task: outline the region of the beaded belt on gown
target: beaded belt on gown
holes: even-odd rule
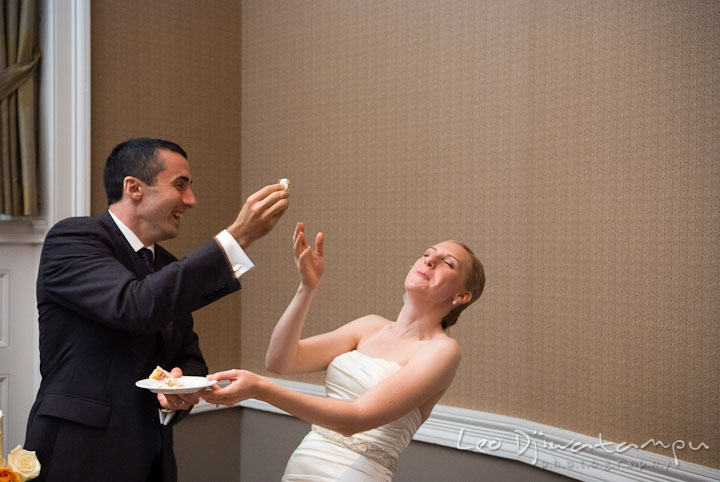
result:
[[[326,439],[336,444],[351,450],[376,462],[394,472],[397,466],[398,457],[384,449],[379,444],[353,436],[345,437],[338,433],[316,425],[312,425],[312,430]]]

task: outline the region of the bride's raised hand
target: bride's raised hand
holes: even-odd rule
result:
[[[324,237],[321,232],[316,235],[315,246],[315,250],[308,244],[305,234],[305,228],[304,223],[299,222],[296,227],[293,237],[295,261],[301,278],[301,282],[304,287],[311,289],[316,289],[324,272]]]

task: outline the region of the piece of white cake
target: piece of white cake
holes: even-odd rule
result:
[[[183,385],[178,379],[174,377],[168,372],[159,366],[157,366],[153,371],[149,377],[151,379],[157,381],[159,387],[182,387]]]
[[[281,178],[279,182],[283,187],[285,190],[285,191],[289,193],[290,186],[290,182],[289,179],[285,178]]]

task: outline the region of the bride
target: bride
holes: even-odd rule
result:
[[[289,459],[282,481],[390,481],[398,459],[416,431],[451,384],[461,358],[458,343],[443,331],[456,322],[459,314],[481,295],[485,280],[483,267],[470,249],[460,242],[445,241],[428,248],[414,264],[405,279],[406,300],[395,322],[373,314],[352,321],[328,333],[300,339],[304,322],[324,271],[323,234],[317,233],[315,251],[306,241],[304,223],[298,223],[293,237],[295,258],[301,280],[298,290],[274,329],[266,355],[266,369],[281,374],[292,374],[327,370],[326,381],[327,398],[302,394],[278,385],[261,376],[245,370],[231,370],[208,375],[211,380],[232,380],[225,389],[215,385],[212,392],[203,392],[202,397],[211,403],[231,405],[248,398],[263,400],[312,424],[312,428]]]

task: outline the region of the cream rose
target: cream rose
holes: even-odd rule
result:
[[[20,478],[21,482],[35,478],[40,474],[41,466],[34,451],[29,451],[24,449],[19,445],[8,454],[7,464]]]

